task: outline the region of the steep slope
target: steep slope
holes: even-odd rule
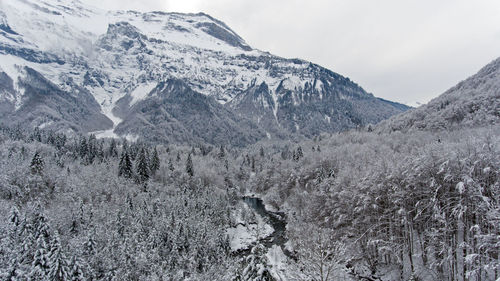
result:
[[[500,57],[484,67],[476,74],[461,82],[427,104],[411,110],[405,113],[384,121],[378,125],[377,130],[386,132],[412,130],[431,130],[450,129],[458,127],[464,127],[483,126],[491,124],[498,124],[500,121]]]
[[[115,130],[119,134],[131,134],[145,137],[150,140],[157,142],[192,143],[211,143],[241,146],[258,141],[266,136],[264,132],[251,122],[235,116],[232,112],[215,101],[212,97],[208,97],[192,90],[181,80],[170,79],[160,83],[149,93],[147,98],[135,104],[126,112],[122,112],[124,119]]]
[[[92,117],[88,123],[82,124],[71,121],[67,129],[84,132],[97,131],[98,136],[153,137],[140,127],[133,127],[143,123],[131,121],[130,113],[144,120],[152,119],[145,112],[163,115],[154,117],[170,121],[169,112],[150,109],[134,110],[135,105],[163,103],[183,104],[182,95],[175,95],[181,100],[174,100],[168,95],[153,96],[164,100],[147,102],[152,96],[148,94],[160,84],[172,80],[184,82],[187,96],[193,91],[209,98],[212,108],[217,101],[217,112],[225,112],[214,119],[239,131],[260,127],[253,138],[242,137],[250,143],[262,137],[275,138],[287,138],[291,136],[311,136],[323,132],[334,132],[379,121],[406,110],[405,106],[375,98],[349,79],[321,67],[302,60],[281,58],[252,48],[224,23],[205,14],[187,14],[156,12],[142,13],[131,11],[105,11],[85,5],[78,0],[13,0],[0,4],[0,66],[3,70],[5,83],[0,90],[0,115],[11,116],[9,123],[18,121],[16,113],[26,100],[26,73],[21,70],[28,67],[37,73],[55,89],[72,94],[79,104],[87,104],[92,112],[87,93],[91,95],[100,107],[100,113],[110,119],[97,127],[89,125],[101,117]],[[222,138],[212,136],[210,130],[173,138],[167,130],[159,129],[154,140],[166,139],[219,142]],[[205,125],[203,118],[193,118],[188,126],[201,127]],[[44,123],[31,121],[30,126],[39,126]],[[167,124],[174,128],[177,123]],[[154,125],[148,130],[157,130]]]
[[[325,132],[336,132],[369,124],[373,124],[406,110],[408,107],[373,97],[347,78],[314,64],[305,61],[280,59],[280,63],[289,63],[300,69],[300,72],[295,73],[289,69],[282,69],[274,66],[276,58],[259,58],[265,60],[270,72],[274,75],[282,75],[280,79],[273,81],[264,81],[258,84],[256,80],[243,92],[234,98],[229,104],[237,112],[244,116],[248,116],[257,123],[277,135],[282,135],[288,132],[297,133],[310,137]]]
[[[49,127],[55,130],[74,132],[81,131],[86,132],[98,130],[102,130],[112,125],[112,121],[101,113],[101,108],[94,98],[87,90],[76,85],[71,85],[70,91],[64,91],[46,79],[36,71],[28,67],[21,70],[25,73],[24,77],[18,81],[17,85],[23,89],[23,94],[20,100],[16,102],[16,94],[13,87],[13,80],[4,72],[0,72],[0,94],[3,90],[2,98],[0,101],[0,106],[2,122],[9,123],[36,126],[43,128]]]

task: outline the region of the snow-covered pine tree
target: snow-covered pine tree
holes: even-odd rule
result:
[[[122,152],[121,158],[119,164],[119,170],[118,175],[127,178],[132,178],[133,172],[132,167],[132,163],[129,156],[127,151],[124,149]]]
[[[85,137],[81,137],[81,139],[79,145],[79,155],[81,159],[85,159],[87,157],[88,151],[88,146],[87,141]]]
[[[123,139],[122,146],[122,152],[124,151],[128,151],[129,149],[128,141],[125,139]]]
[[[39,152],[37,151],[33,157],[30,165],[31,171],[34,175],[35,174],[41,175],[44,168],[44,161]]]
[[[145,149],[143,147],[140,151],[136,160],[136,168],[137,180],[139,183],[143,183],[147,181],[149,178],[150,173],[149,168],[148,161],[146,155]]]
[[[101,140],[97,142],[97,154],[96,156],[99,162],[101,162],[103,161],[105,157],[104,146],[104,142]]]
[[[225,151],[224,147],[225,146],[221,145],[219,151],[218,156],[220,159],[224,158],[226,154]]]
[[[150,163],[150,167],[151,175],[153,175],[159,170],[160,166],[160,158],[159,160],[158,152],[156,147],[154,147],[153,154],[151,157]]]
[[[113,139],[115,138],[111,139],[109,147],[107,153],[109,157],[117,157],[118,155],[117,145],[115,139]]]
[[[70,269],[68,265],[68,261],[61,246],[58,234],[56,233],[50,244],[50,250],[48,258],[48,266],[49,268],[47,278],[48,276],[48,280],[60,281],[64,281],[69,280],[70,273]]]
[[[44,280],[48,279],[48,274],[50,269],[49,266],[49,253],[44,237],[38,237],[36,244],[36,248],[31,268],[31,272],[29,274],[29,280]]]
[[[243,271],[241,275],[240,280],[245,281],[273,281],[275,280],[272,276],[269,270],[268,265],[268,261],[266,255],[266,251],[264,245],[258,244],[253,247],[250,254],[246,258],[246,266]]]
[[[97,140],[94,134],[91,134],[89,137],[87,144],[88,148],[88,151],[86,156],[84,159],[84,163],[88,164],[92,164],[97,156],[98,154],[98,149]]]
[[[294,160],[297,161],[299,160],[304,156],[303,151],[301,146],[299,146],[294,153]]]
[[[36,207],[37,210],[34,216],[32,224],[33,231],[33,235],[34,239],[38,240],[39,238],[43,238],[45,242],[48,242],[48,240],[50,236],[50,227],[47,219],[40,209],[39,205],[38,207]]]
[[[11,210],[10,213],[9,218],[9,222],[16,228],[20,225],[21,221],[20,222],[20,217],[18,208],[14,206]]]

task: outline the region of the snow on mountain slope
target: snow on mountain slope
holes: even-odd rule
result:
[[[375,98],[350,80],[330,71],[302,60],[281,58],[252,48],[239,36],[222,22],[202,13],[190,14],[155,12],[141,13],[133,11],[106,11],[89,6],[78,0],[13,0],[0,2],[0,66],[13,81],[14,94],[9,95],[10,102],[15,104],[16,111],[23,105],[24,91],[20,85],[25,67],[33,69],[63,91],[72,92],[75,87],[82,87],[92,95],[101,107],[101,113],[114,123],[102,134],[114,136],[113,131],[132,111],[125,109],[149,98],[149,93],[159,82],[175,79],[183,81],[191,90],[212,98],[236,113],[257,123],[266,130],[282,136],[292,133],[309,135],[324,131],[336,131],[369,123],[375,123],[405,109]],[[325,123],[305,133],[300,129],[314,123],[316,106],[333,107],[321,115],[322,120],[338,120],[336,124],[330,126]],[[245,97],[255,86],[265,84],[269,92],[264,96],[249,99]],[[373,112],[365,114],[365,106],[373,108]],[[259,122],[271,116],[272,122]],[[256,108],[252,114],[248,108]],[[301,108],[300,112],[292,108]]]
[[[428,103],[405,113],[382,122],[378,125],[377,130],[388,132],[403,130],[430,130],[451,129],[455,127],[459,127],[484,126],[490,124],[496,124],[500,122],[500,57],[493,61],[481,69],[479,72],[456,85]]]

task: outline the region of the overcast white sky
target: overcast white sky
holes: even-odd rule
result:
[[[376,96],[405,103],[426,102],[477,71],[492,60],[500,56],[500,0],[283,0],[81,0],[95,6],[107,9],[130,9],[142,11],[159,10],[181,12],[205,12],[225,22],[253,47],[284,57],[305,59],[321,65],[350,78]]]

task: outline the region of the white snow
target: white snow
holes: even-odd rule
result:
[[[404,104],[411,107],[417,108],[425,104],[425,103],[420,102],[416,101],[412,101],[414,102],[405,102]]]
[[[114,114],[112,110],[115,106],[115,104],[119,98],[117,98],[124,95],[122,94],[115,99],[113,94],[108,92],[102,88],[88,88],[93,94],[97,101],[101,106],[101,112],[106,116],[114,123],[111,129],[92,132],[98,138],[121,138],[113,132],[118,124],[122,122],[122,119]]]
[[[87,87],[102,107],[102,112],[114,122],[113,129],[97,132],[99,136],[115,136],[113,130],[122,120],[111,113],[116,101],[128,93],[132,96],[131,105],[145,98],[158,81],[173,78],[184,80],[195,90],[205,95],[212,96],[222,104],[229,102],[234,98],[235,94],[249,88],[252,82],[258,85],[264,82],[268,85],[273,104],[264,99],[260,101],[264,107],[272,109],[276,122],[278,113],[280,96],[275,91],[282,81],[285,88],[290,90],[303,89],[306,82],[314,86],[319,91],[322,86],[321,81],[315,81],[314,74],[303,70],[308,67],[307,63],[297,64],[255,49],[248,51],[233,46],[208,34],[200,24],[215,24],[229,33],[235,35],[230,29],[202,14],[154,13],[143,13],[128,11],[107,11],[76,1],[44,0],[14,0],[2,2],[2,10],[5,14],[2,18],[17,32],[18,44],[9,39],[2,40],[20,48],[27,48],[52,54],[66,61],[63,65],[53,64],[39,64],[25,61],[19,58],[2,55],[0,59],[0,66],[15,77],[19,76],[14,65],[31,67],[55,84],[65,90],[65,79],[71,78],[76,84],[82,85],[86,72],[98,71],[101,75],[103,86]],[[99,42],[107,35],[108,25],[126,21],[147,37],[140,40],[149,53],[137,47],[126,51],[122,49],[120,40],[128,40],[125,34],[111,34],[107,39],[111,45],[105,49],[100,47]],[[245,56],[267,57],[274,67],[283,68],[284,72],[278,75],[272,74],[263,60],[249,60]],[[294,104],[302,103],[302,97],[293,94]],[[20,107],[22,89],[18,89],[16,99]],[[43,12],[33,4],[45,8],[58,14]]]
[[[133,142],[137,141],[139,137],[140,136],[129,134],[128,133],[125,137],[128,141]]]
[[[460,181],[462,182],[459,182],[456,186],[457,191],[461,194],[463,194],[465,191],[465,186],[464,182]]]
[[[322,99],[322,96],[323,84],[321,80],[316,80],[315,83],[316,83],[315,86],[315,90],[319,92],[321,94],[320,98]]]
[[[45,122],[38,126],[40,129],[44,129],[46,127],[51,125],[52,124],[54,123],[51,121],[48,122]]]
[[[262,239],[272,234],[275,230],[264,219],[245,204],[240,204],[240,209],[234,211],[232,215],[237,223],[237,226],[227,229],[226,233],[229,237],[230,245],[232,251],[236,251],[242,249],[248,249],[250,245],[251,245],[257,241],[257,239]],[[251,212],[255,215],[255,220],[249,222],[244,220],[242,216],[242,211],[244,210],[247,212]]]
[[[280,246],[274,245],[267,251],[266,255],[269,261],[268,265],[270,266],[270,271],[274,278],[278,280],[286,280],[285,275],[286,277],[287,267],[287,258]]]
[[[121,138],[116,134],[114,132],[115,127],[114,125],[111,129],[98,131],[92,132],[96,137],[97,138]]]
[[[19,109],[21,105],[21,101],[24,94],[24,88],[19,87],[18,82],[20,77],[22,77],[25,75],[23,69],[24,65],[26,65],[25,61],[17,57],[9,55],[0,55],[0,67],[13,81],[13,88],[15,92],[15,96],[5,97],[12,102],[14,101],[15,106],[15,110]]]
[[[130,105],[131,106],[138,102],[139,101],[145,99],[150,92],[156,87],[157,83],[152,82],[150,83],[142,84],[136,87],[130,94],[132,98]]]
[[[230,240],[230,246],[233,252],[242,249],[246,249],[250,245],[256,241],[256,239],[248,228],[247,226],[240,225],[236,225],[238,226],[228,229],[226,233],[228,236]]]

